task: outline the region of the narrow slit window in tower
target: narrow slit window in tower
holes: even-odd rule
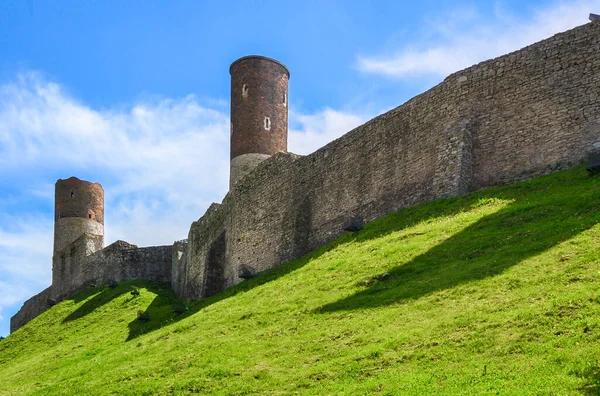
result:
[[[71,198],[75,197],[74,196],[74,192],[72,190],[70,193]]]
[[[270,130],[271,128],[271,121],[269,117],[265,117],[264,120],[264,126],[265,130]]]
[[[283,103],[284,107],[287,107],[287,94],[284,93],[283,98]]]
[[[248,96],[248,90],[249,90],[247,85],[245,84],[243,84],[242,91],[242,96],[245,98],[249,97]]]
[[[88,214],[88,218],[91,219],[92,219],[92,214]]]

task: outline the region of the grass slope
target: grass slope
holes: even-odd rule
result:
[[[361,232],[346,235],[300,259],[290,262],[214,297],[190,305],[185,314],[173,314],[171,304],[176,301],[168,288],[134,281],[111,288],[89,290],[52,308],[0,343],[0,394],[9,394],[347,394],[600,394],[600,178],[589,178],[581,167],[510,186],[483,190],[466,196],[438,201],[403,210],[366,225]],[[150,319],[147,323],[136,319],[144,311]],[[140,288],[140,296],[131,295],[132,284]]]

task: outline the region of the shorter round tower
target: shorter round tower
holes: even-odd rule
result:
[[[230,67],[231,83],[231,135],[230,190],[243,177],[264,160],[278,152],[287,150],[288,118],[288,84],[290,73],[286,66],[276,60],[261,56],[252,55],[243,57],[233,62]]]
[[[98,183],[93,183],[81,180],[75,177],[71,177],[67,179],[59,179],[55,185],[55,214],[54,237],[54,255],[63,249],[85,233],[104,237],[104,192],[102,186]]]

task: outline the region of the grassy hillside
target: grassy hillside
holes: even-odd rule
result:
[[[507,187],[489,189],[455,199],[442,200],[401,211],[371,223],[358,233],[348,234],[302,258],[286,264],[215,297],[189,305],[183,315],[171,312],[175,299],[168,288],[141,282],[124,283],[114,288],[89,290],[56,306],[0,342],[0,394],[316,394],[521,394],[600,394],[600,177],[589,178],[581,167]],[[141,291],[138,297],[130,293],[135,284]]]

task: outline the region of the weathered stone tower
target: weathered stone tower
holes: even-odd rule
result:
[[[261,162],[278,152],[287,150],[288,116],[288,82],[290,74],[286,66],[276,60],[261,56],[244,56],[230,65],[231,84],[231,138],[230,189],[242,178]]]
[[[81,180],[75,177],[71,177],[65,180],[59,179],[55,185],[55,215],[54,238],[54,255],[61,251],[66,247],[85,233],[96,236],[100,236],[103,244],[104,226],[104,192],[102,186],[97,183],[93,183]]]

